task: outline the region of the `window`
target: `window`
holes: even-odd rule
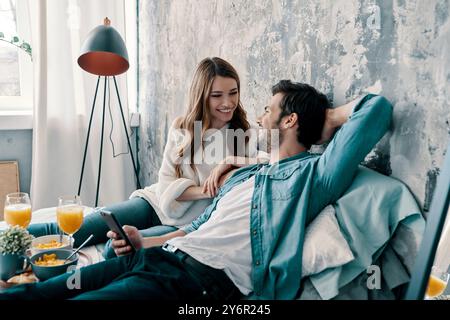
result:
[[[30,27],[28,9],[26,0],[0,0],[0,111],[17,111],[32,110],[33,75],[32,68]]]

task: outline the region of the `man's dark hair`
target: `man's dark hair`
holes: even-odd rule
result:
[[[332,107],[326,96],[318,91],[313,87],[307,84],[292,82],[289,80],[281,80],[272,87],[272,94],[283,93],[284,95],[280,103],[281,113],[278,121],[278,125],[283,117],[295,112],[298,116],[298,122],[297,141],[308,149],[320,139],[325,120],[326,113],[326,109]]]

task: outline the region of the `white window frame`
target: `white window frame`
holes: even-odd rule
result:
[[[17,47],[19,68],[20,89],[21,95],[19,96],[0,96],[0,115],[5,114],[9,115],[14,114],[32,114],[33,108],[33,66],[30,55],[24,51],[18,48]],[[26,0],[16,0],[17,33],[20,39],[25,41],[31,44],[30,23],[28,6]]]

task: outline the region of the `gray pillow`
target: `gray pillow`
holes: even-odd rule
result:
[[[319,214],[308,226],[305,233],[302,264],[302,278],[308,276],[319,273],[326,269],[344,265],[355,258],[350,248],[339,227],[335,214],[335,208],[331,205],[327,205]]]

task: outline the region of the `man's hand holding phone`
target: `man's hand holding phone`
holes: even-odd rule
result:
[[[108,231],[107,236],[108,238],[112,239],[112,246],[116,255],[119,256],[126,255],[132,252],[132,249],[130,245],[127,245],[126,241],[119,236],[116,232],[112,231]],[[132,226],[124,225],[123,228],[124,231],[136,249],[137,251],[143,247],[143,239],[137,228]]]

